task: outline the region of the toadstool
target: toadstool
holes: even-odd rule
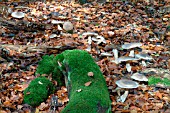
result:
[[[147,83],[148,79],[144,74],[137,73],[134,73],[131,77],[133,79],[139,81],[146,81]]]
[[[119,87],[115,89],[117,90],[114,91],[118,91],[117,92],[120,97],[117,101],[125,102],[123,101],[125,101],[127,96],[128,96],[128,90],[126,90],[124,94],[121,96],[120,95],[120,90],[125,89],[131,89],[139,87],[139,84],[137,82],[130,80],[126,79],[123,79],[116,81],[116,85]]]
[[[126,43],[128,44],[123,44],[122,47],[124,49],[129,49],[137,47],[141,47],[142,45],[142,43]]]
[[[18,18],[19,19],[24,17],[25,15],[25,13],[21,12],[12,12],[11,16],[15,18]]]

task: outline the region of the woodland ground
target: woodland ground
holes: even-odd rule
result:
[[[0,5],[0,71],[0,113],[9,113],[14,112],[18,113],[31,112],[41,113],[50,112],[51,97],[55,95],[59,97],[59,100],[63,105],[57,108],[55,112],[59,112],[64,108],[68,101],[67,92],[65,86],[57,88],[59,89],[37,108],[33,108],[29,105],[23,104],[23,91],[36,76],[34,75],[39,61],[40,61],[42,56],[46,54],[50,55],[52,54],[56,55],[68,49],[77,49],[88,50],[91,55],[93,56],[100,68],[106,80],[110,94],[110,97],[112,101],[112,111],[116,113],[121,112],[129,113],[127,112],[136,113],[142,112],[149,113],[170,113],[170,92],[169,87],[161,86],[148,86],[147,82],[138,82],[144,86],[134,89],[130,89],[129,94],[125,102],[117,102],[118,94],[112,91],[117,87],[114,81],[124,78],[129,78],[132,74],[127,72],[125,62],[118,64],[111,62],[114,58],[112,50],[116,47],[119,51],[119,56],[128,56],[130,50],[121,50],[121,45],[126,43],[137,42],[141,42],[142,44],[140,51],[146,52],[153,57],[153,61],[145,61],[146,65],[142,65],[142,61],[130,62],[132,69],[132,73],[142,71],[147,69],[151,70],[155,69],[154,73],[150,73],[146,76],[157,76],[163,78],[165,77],[170,79],[170,14],[168,0],[160,3],[156,0],[153,5],[146,2],[140,2],[136,3],[130,2],[124,2],[120,0],[114,0],[116,1],[104,4],[91,3],[82,5],[76,3],[74,4],[54,2],[30,2],[29,4],[26,2],[18,2],[14,1],[8,2],[1,2]],[[82,34],[87,32],[94,32],[105,39],[106,43],[96,43],[99,39],[96,41]],[[73,23],[74,29],[72,34],[67,33],[62,27],[62,22],[69,21]],[[16,11],[20,11],[25,13],[24,18],[17,19],[12,17],[10,13]],[[52,20],[56,20],[59,24],[53,23]],[[58,82],[52,81],[56,84]]]

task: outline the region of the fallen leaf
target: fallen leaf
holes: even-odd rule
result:
[[[88,76],[92,77],[93,76],[94,76],[93,72],[88,72]]]
[[[155,96],[159,97],[161,100],[162,98],[163,93],[157,92],[155,92]]]
[[[86,81],[85,86],[91,86],[89,85],[93,82],[90,81],[88,82],[87,83]]]
[[[39,111],[40,110],[43,110],[48,107],[48,104],[45,104],[44,102],[42,103],[38,106]]]

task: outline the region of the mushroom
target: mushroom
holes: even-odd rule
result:
[[[101,56],[113,56],[113,54],[107,52],[103,52],[102,54],[101,52]]]
[[[119,63],[129,61],[133,61],[140,60],[138,58],[128,57],[122,56],[124,57],[120,57],[117,59]]]
[[[126,90],[124,94],[121,96],[120,95],[120,90],[123,89],[131,89],[136,88],[140,85],[136,82],[131,80],[126,79],[123,79],[116,81],[116,85],[118,85],[118,89],[117,87],[115,91],[117,91],[117,92],[120,97],[117,101],[119,101],[124,102],[126,99],[128,95],[128,90]]]
[[[126,67],[127,71],[130,72],[131,72],[131,68],[132,68],[130,64],[128,63],[127,62]]]
[[[129,49],[137,47],[141,47],[142,45],[142,43],[126,43],[128,44],[123,44],[122,47],[124,49]]]
[[[133,79],[139,81],[146,81],[147,83],[148,79],[144,74],[137,73],[134,73],[131,77]]]
[[[129,54],[129,57],[134,57],[135,55],[135,51],[133,50],[131,50]]]
[[[11,16],[15,18],[18,18],[19,19],[24,17],[25,15],[25,13],[21,12],[12,12]]]
[[[114,55],[115,60],[111,62],[116,62],[114,63],[119,64],[118,59],[118,50],[117,49],[113,49],[112,51]]]
[[[94,32],[86,32],[81,35],[85,36],[98,36],[98,34]]]
[[[69,21],[65,22],[64,21],[63,28],[64,30],[69,31],[73,30],[73,24]]]
[[[97,36],[92,38],[92,40],[97,42],[97,44],[104,43],[106,43],[106,41],[104,37],[102,36],[98,36],[100,35]]]
[[[136,88],[140,85],[136,82],[131,80],[126,79],[122,79],[117,81],[116,80],[116,85],[118,85],[118,87],[122,88],[133,89],[131,88]]]
[[[52,34],[48,37],[52,39],[53,38],[57,37],[57,35],[56,34]]]
[[[64,22],[63,21],[53,20],[50,22],[53,24],[63,24]]]
[[[139,59],[150,60],[154,59],[153,58],[147,54],[145,53],[138,53],[140,54],[136,54],[135,57]]]

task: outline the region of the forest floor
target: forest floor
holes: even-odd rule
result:
[[[147,2],[139,3],[124,2],[120,0],[116,0],[116,1],[104,4],[91,3],[82,5],[76,3],[40,2],[30,2],[29,4],[25,2],[4,2],[0,3],[0,82],[0,113],[30,113],[28,112],[43,113],[50,112],[51,100],[52,96],[58,96],[59,100],[63,105],[57,108],[55,112],[59,112],[64,108],[68,101],[66,86],[61,87],[43,103],[35,108],[23,103],[23,90],[28,87],[30,81],[36,78],[35,73],[37,65],[43,55],[52,54],[56,55],[68,49],[77,49],[86,50],[93,56],[100,68],[106,80],[112,103],[112,112],[117,113],[121,112],[128,113],[138,113],[142,112],[147,113],[170,113],[170,88],[161,84],[152,86],[148,86],[148,82],[138,82],[141,86],[134,89],[129,89],[129,93],[124,102],[120,102],[118,98],[120,97],[114,90],[117,86],[115,82],[120,79],[130,79],[131,75],[136,72],[145,72],[148,79],[151,75],[152,76],[170,79],[170,5],[168,5],[168,1],[163,3],[153,2],[155,3],[150,5]],[[117,64],[112,60],[115,60],[113,53],[113,49],[117,49],[119,53],[119,56],[129,56],[131,49],[122,49],[122,45],[128,43],[132,43],[135,42],[140,42],[142,46],[134,49],[136,54],[140,52],[144,52],[151,56],[153,60],[143,60],[123,62]],[[73,25],[74,28],[73,33],[69,34],[63,28],[63,22],[70,21]],[[16,18],[11,16],[11,13],[17,11],[25,13],[24,17]],[[128,73],[126,63],[130,63],[130,70]],[[96,34],[100,38],[95,38]]]

